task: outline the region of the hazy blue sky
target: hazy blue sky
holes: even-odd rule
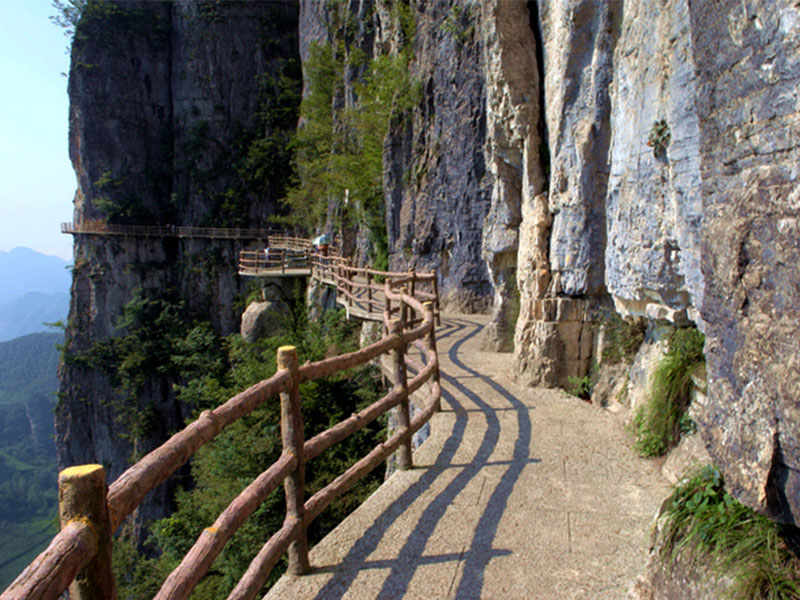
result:
[[[60,234],[60,221],[72,221],[72,200],[76,186],[75,179],[68,157],[68,117],[67,78],[61,74],[68,71],[69,58],[66,52],[69,41],[62,30],[47,18],[55,12],[49,0],[0,0],[0,79],[2,86],[0,97],[0,250],[6,251],[18,246],[26,246],[43,253],[72,259],[72,236]]]

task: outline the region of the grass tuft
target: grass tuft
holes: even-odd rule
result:
[[[692,375],[704,362],[703,347],[704,335],[695,328],[682,328],[674,331],[669,340],[669,350],[659,363],[651,379],[650,397],[647,403],[638,409],[633,421],[633,429],[636,435],[636,449],[643,456],[659,456],[664,454],[677,444],[682,432],[691,429],[692,424],[686,420],[685,411],[689,403],[692,386]]]
[[[676,487],[664,515],[663,527],[660,534],[661,558],[672,567],[678,557],[692,564],[707,564],[716,577],[723,575],[732,577],[733,583],[726,593],[729,598],[740,600],[752,599],[793,600],[800,598],[800,560],[790,549],[786,539],[787,535],[798,534],[795,527],[791,532],[735,500],[725,489],[722,476],[716,467],[709,465],[691,474]]]

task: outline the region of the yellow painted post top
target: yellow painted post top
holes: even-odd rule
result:
[[[79,465],[66,468],[59,473],[59,479],[68,479],[87,476],[98,471],[104,472],[104,467],[99,464],[86,464],[84,465]]]
[[[288,345],[279,347],[277,351],[277,365],[279,370],[283,370],[287,369],[292,370],[297,370],[298,357],[296,347]]]

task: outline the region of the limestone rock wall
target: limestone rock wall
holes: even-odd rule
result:
[[[523,206],[530,206],[546,185],[540,158],[542,147],[539,98],[541,85],[536,53],[535,22],[524,2],[484,2],[481,26],[487,87],[487,130],[485,150],[489,170],[492,176],[491,202],[483,224],[482,255],[488,267],[494,289],[492,321],[486,333],[485,343],[494,349],[508,351],[513,348],[513,333],[518,307],[517,259]]]
[[[421,84],[422,100],[410,119],[395,123],[387,137],[384,152],[384,185],[391,267],[397,268],[415,267],[419,270],[437,268],[440,279],[439,288],[443,303],[454,310],[486,310],[491,302],[493,291],[487,267],[481,257],[484,221],[491,201],[492,185],[484,150],[487,118],[486,85],[481,24],[487,4],[453,0],[434,0],[413,3],[416,25],[412,74]]]
[[[664,2],[537,2],[543,46],[544,120],[550,167],[548,192],[522,201],[518,238],[517,277],[522,302],[515,337],[515,371],[529,384],[564,385],[568,376],[585,374],[593,357],[589,323],[613,306],[618,312],[676,324],[697,324],[707,334],[708,399],[696,416],[709,451],[738,499],[781,520],[795,522],[800,514],[800,454],[797,407],[792,398],[800,375],[797,346],[798,173],[798,9],[795,3],[724,3],[711,10],[708,4],[671,0]]]
[[[590,366],[594,332],[591,322],[593,311],[605,301],[604,261],[606,240],[606,198],[611,130],[610,84],[613,78],[613,54],[618,35],[621,4],[593,2],[571,3],[541,3],[538,8],[543,46],[544,82],[544,117],[548,145],[541,160],[549,160],[549,187],[547,194],[530,199],[523,209],[521,236],[525,241],[517,265],[521,307],[515,335],[515,370],[519,378],[532,385],[566,385],[568,378],[586,375]]]
[[[800,190],[797,179],[800,162],[800,9],[795,2],[748,2],[721,5],[716,11],[705,11],[692,3],[690,13],[697,78],[696,104],[700,131],[700,169],[703,218],[701,241],[703,297],[700,309],[707,336],[706,350],[709,378],[709,398],[701,429],[715,463],[720,466],[733,493],[744,502],[781,519],[800,524],[800,404],[796,401],[800,382],[800,300]]]
[[[695,109],[696,85],[689,8],[685,0],[662,3],[626,3],[621,15],[621,31],[614,58],[610,129],[612,136],[606,218],[608,241],[605,257],[606,282],[620,312],[654,318],[666,314],[672,322],[686,323],[688,310],[700,306],[703,294],[703,282],[700,270],[700,231],[702,220],[702,200],[700,192],[698,116]],[[647,146],[656,123],[663,121],[667,123],[669,139],[664,148]]]

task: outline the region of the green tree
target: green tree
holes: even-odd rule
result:
[[[310,230],[323,224],[327,216],[329,200],[343,198],[347,192],[349,200],[339,216],[343,225],[356,225],[366,228],[372,245],[372,260],[378,268],[387,266],[388,249],[382,181],[384,141],[393,120],[404,118],[420,99],[420,85],[409,75],[414,35],[414,19],[410,8],[401,2],[393,6],[393,18],[399,25],[404,42],[396,54],[381,54],[371,59],[359,48],[350,48],[342,40],[333,45],[313,44],[306,65],[306,95],[301,105],[301,123],[293,143],[298,180],[287,194],[285,202],[289,210],[288,223]],[[354,106],[346,107],[343,99],[345,66],[362,73],[353,90],[356,101]],[[340,39],[346,39],[347,25],[340,24]]]
[[[115,561],[122,599],[152,596],[168,573],[175,568],[202,530],[213,523],[217,516],[244,487],[279,458],[282,448],[280,436],[280,404],[276,397],[252,413],[228,427],[211,443],[203,447],[192,459],[191,482],[174,497],[177,509],[170,517],[156,522],[151,526],[150,552],[158,558],[146,558],[132,550],[132,538],[117,544]],[[183,372],[198,375],[176,389],[178,397],[195,416],[202,410],[215,407],[237,393],[275,373],[277,347],[284,345],[295,345],[302,362],[357,349],[358,329],[339,312],[329,313],[319,322],[309,320],[304,304],[297,302],[275,336],[250,344],[236,334],[225,339],[225,369],[211,369],[203,375],[197,369],[208,355],[207,340],[201,328],[195,327],[177,347],[186,342],[197,351],[193,355],[182,353],[177,358]],[[301,396],[306,438],[310,438],[377,399],[380,393],[380,379],[376,368],[367,366],[324,379],[301,384]],[[228,544],[194,594],[192,598],[217,598],[226,596],[245,571],[250,561],[270,535],[279,529],[285,514],[284,493],[279,489],[261,505]],[[377,421],[333,448],[307,465],[307,495],[311,495],[326,485],[385,438],[384,425]],[[308,532],[311,543],[320,540],[382,482],[382,472],[376,471],[335,503],[313,523]],[[276,568],[270,583],[280,575],[282,568]]]

